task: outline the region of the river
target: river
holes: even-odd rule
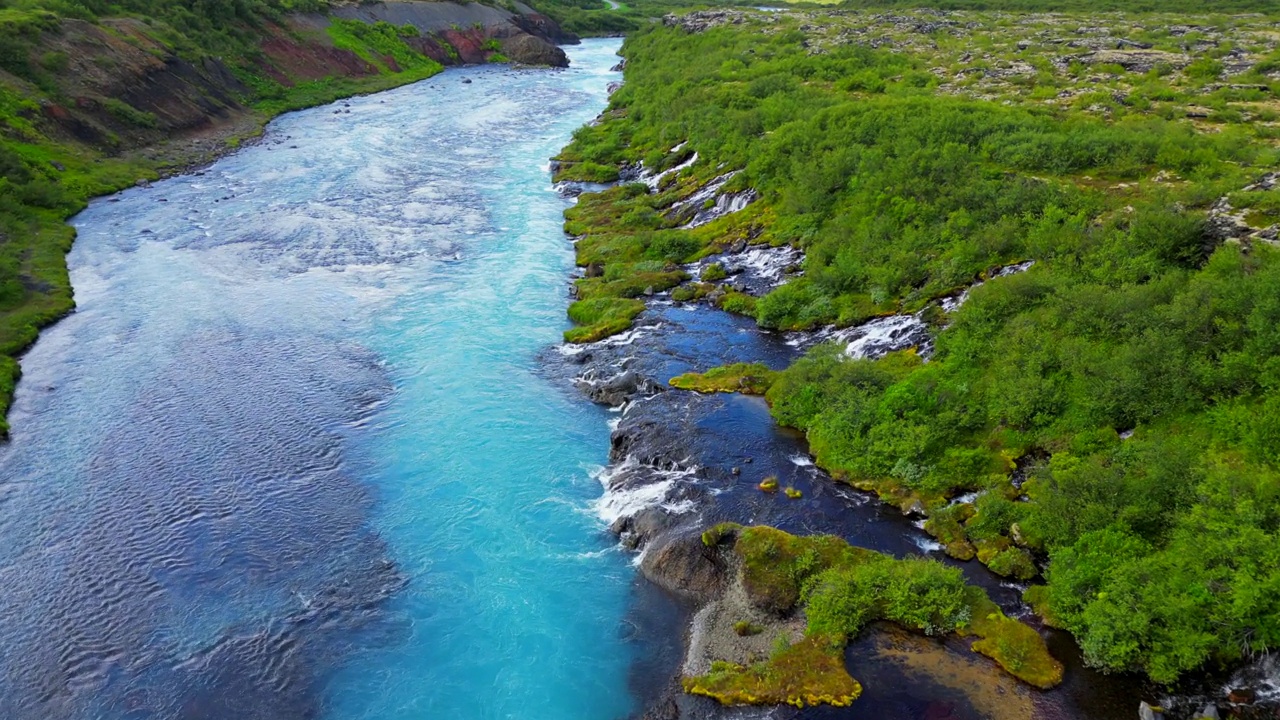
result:
[[[594,40],[569,48],[569,71],[465,68],[407,87],[280,117],[262,139],[202,171],[100,199],[72,221],[80,236],[68,258],[79,310],[44,333],[27,357],[11,420],[13,440],[0,451],[0,716],[7,718],[341,718],[618,718],[635,709],[627,678],[636,651],[624,628],[634,571],[591,506],[602,490],[592,471],[607,460],[609,416],[538,373],[537,353],[560,339],[573,251],[560,230],[565,202],[550,187],[546,160],[605,106],[618,40]]]

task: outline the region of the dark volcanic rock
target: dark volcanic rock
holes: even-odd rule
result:
[[[652,706],[647,709],[640,720],[679,720],[681,713],[673,693],[670,693],[665,695]]]
[[[598,381],[586,376],[578,379],[577,383],[579,387],[593,402],[614,407],[621,406],[636,395],[649,395],[661,392],[665,389],[652,380],[633,371],[627,370],[607,379]]]
[[[610,530],[619,536],[621,544],[628,549],[638,549],[648,544],[652,540],[676,525],[678,521],[677,517],[661,507],[647,507],[632,515],[621,517],[611,525]]]
[[[646,578],[668,591],[703,601],[710,600],[719,594],[723,588],[726,573],[723,563],[714,549],[706,547],[701,539],[701,534],[695,530],[672,536],[658,547],[650,549],[643,557],[640,568]]]

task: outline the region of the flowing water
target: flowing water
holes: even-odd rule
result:
[[[604,106],[618,41],[600,40],[569,48],[573,69],[516,71],[495,67],[455,70],[416,85],[279,118],[263,140],[204,171],[98,201],[74,220],[80,236],[68,260],[80,310],[45,333],[23,362],[25,373],[12,414],[13,440],[0,453],[0,718],[90,718],[617,718],[634,709],[626,676],[636,651],[623,630],[633,571],[590,509],[601,488],[592,473],[608,452],[607,416],[537,373],[536,353],[560,337],[573,254],[560,229],[565,202],[550,187],[545,161]]]

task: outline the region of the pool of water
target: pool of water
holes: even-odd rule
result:
[[[537,353],[560,338],[573,251],[560,230],[565,202],[551,189],[546,163],[576,128],[604,109],[618,40],[595,40],[569,49],[570,70],[455,69],[416,85],[285,116],[272,123],[263,141],[196,173],[99,200],[73,221],[80,234],[69,260],[79,311],[44,333],[26,359],[12,416],[13,438],[0,455],[0,718],[618,718],[636,708],[626,677],[637,652],[624,623],[634,572],[590,507],[601,490],[592,473],[608,453],[607,413],[580,401],[538,371]]]

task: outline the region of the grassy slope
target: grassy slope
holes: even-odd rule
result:
[[[1109,669],[1140,669],[1166,683],[1205,663],[1227,662],[1280,645],[1280,365],[1280,252],[1263,239],[1224,243],[1209,230],[1208,209],[1225,196],[1258,229],[1280,222],[1280,190],[1242,190],[1280,164],[1280,55],[1273,19],[1257,17],[968,14],[960,16],[756,15],[699,33],[663,26],[637,34],[626,43],[627,80],[600,124],[580,130],[563,154],[563,176],[638,162],[659,171],[698,153],[700,161],[650,194],[632,185],[582,197],[565,224],[589,273],[578,287],[597,315],[674,282],[686,298],[707,293],[680,277],[682,264],[740,240],[805,248],[805,275],[759,300],[722,295],[719,303],[777,329],[854,324],[875,315],[925,309],[938,334],[931,363],[904,352],[873,362],[844,360],[835,349],[821,348],[774,379],[768,396],[779,421],[804,429],[821,464],[838,476],[905,506],[921,501],[931,512],[930,527],[958,557],[978,557],[1000,573],[1027,578],[1046,560],[1048,588],[1035,599],[1078,638],[1090,663]],[[755,187],[763,199],[737,214],[691,231],[679,230],[670,206],[727,169],[740,169],[727,190]],[[932,304],[1003,265],[1035,259],[1032,271],[988,282],[950,317]],[[975,503],[945,508],[945,500],[967,490],[984,491]]]

